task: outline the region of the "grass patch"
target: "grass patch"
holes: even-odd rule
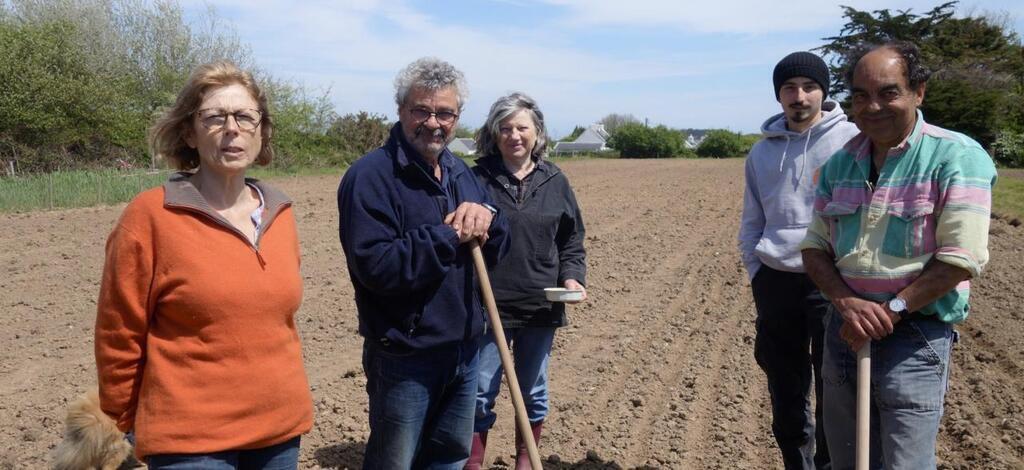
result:
[[[11,177],[0,177],[0,212],[20,212],[117,204],[129,201],[142,191],[163,184],[174,170],[168,169],[147,171],[87,170],[58,172]],[[316,167],[284,170],[279,169],[253,168],[246,172],[248,176],[263,180],[289,176],[341,175],[343,169],[331,167]]]
[[[1001,176],[998,180],[993,191],[993,205],[992,209],[993,213],[1005,218],[1024,218],[1024,179],[1011,177],[1005,177]]]
[[[167,178],[170,171],[132,172],[109,170],[85,171],[83,170],[0,178],[0,212],[12,212],[62,208],[85,207],[106,204],[114,204],[127,201],[143,190],[162,184]]]

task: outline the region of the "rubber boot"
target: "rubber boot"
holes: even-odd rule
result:
[[[516,470],[532,470],[528,450],[525,442],[517,425],[515,434],[516,456]],[[531,423],[531,429],[534,440],[539,449],[540,440],[543,424],[543,420],[536,423]]]
[[[470,457],[464,467],[464,470],[481,470],[483,463],[488,433],[486,432],[477,432],[473,433],[472,445]]]

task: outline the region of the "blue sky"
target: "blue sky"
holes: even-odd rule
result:
[[[523,91],[535,97],[546,114],[550,134],[559,137],[570,132],[576,124],[587,125],[610,113],[628,113],[651,122],[678,128],[722,128],[755,133],[764,119],[780,110],[772,92],[771,73],[776,62],[789,52],[821,46],[823,37],[837,34],[844,21],[840,3],[865,11],[884,8],[924,13],[942,1],[909,0],[827,2],[799,0],[776,2],[760,0],[674,1],[632,0],[466,0],[414,1],[394,0],[312,1],[219,0],[214,7],[218,18],[235,28],[242,41],[251,46],[257,65],[274,75],[328,94],[340,114],[364,110],[396,118],[392,80],[399,69],[420,56],[438,56],[465,72],[471,93],[460,122],[474,128],[481,124],[492,101],[509,91]],[[1004,13],[1015,30],[1024,33],[1024,0],[963,0],[957,8],[958,14]],[[206,10],[205,2],[183,0],[188,15]]]

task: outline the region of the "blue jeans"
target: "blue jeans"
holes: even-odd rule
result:
[[[524,327],[504,329],[506,342],[510,344],[516,374],[524,400],[528,419],[533,424],[544,420],[548,412],[547,366],[555,333],[555,327]],[[492,427],[496,419],[493,409],[496,397],[499,393],[503,372],[498,348],[492,332],[481,338],[479,383],[476,401],[476,420],[474,426],[474,432],[486,432]]]
[[[293,470],[297,469],[300,444],[300,437],[296,437],[283,443],[256,449],[228,451],[200,454],[163,454],[150,456],[145,459],[149,468],[155,470]]]
[[[367,380],[366,388],[369,399],[369,417],[370,433],[364,458],[363,469],[461,469],[470,454],[473,428],[473,409],[477,386],[478,362],[476,339],[425,350],[396,350],[367,339],[363,349],[363,365]]]
[[[806,274],[779,271],[762,265],[752,281],[752,289],[757,311],[754,353],[756,361],[766,375],[772,407],[772,430],[786,469],[808,470],[829,468],[830,459],[825,437],[822,415],[822,376],[821,371],[823,348],[824,320],[829,304]],[[811,408],[810,393],[812,386],[816,397],[815,408]]]
[[[947,387],[950,354],[955,334],[950,324],[930,319],[910,319],[897,323],[892,334],[871,344],[871,382],[870,467],[874,469],[923,469],[936,467],[936,439],[943,410],[944,397]],[[838,470],[853,469],[855,462],[856,399],[857,377],[856,355],[838,335],[844,319],[831,307],[827,320],[823,375],[825,382],[825,425],[833,467]]]

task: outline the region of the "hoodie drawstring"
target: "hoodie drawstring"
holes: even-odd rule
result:
[[[802,182],[804,177],[806,168],[807,152],[808,151],[812,128],[808,128],[805,132],[800,134],[800,135],[805,137],[805,143],[802,154],[803,158],[801,164],[798,182]],[[784,169],[784,164],[787,157],[788,149],[791,140],[789,135],[785,135],[786,143],[780,161],[779,172],[782,173]]]
[[[808,159],[807,152],[809,145],[811,134],[811,128],[809,128],[806,135],[805,144],[803,151],[803,158],[801,164],[801,168],[800,175],[798,181],[802,182],[804,177],[806,166],[806,160]]]
[[[783,171],[784,163],[787,155],[789,143],[790,143],[790,137],[787,135],[785,136],[786,140],[786,145],[784,148],[784,150],[780,159],[780,164],[779,171],[780,175]]]

